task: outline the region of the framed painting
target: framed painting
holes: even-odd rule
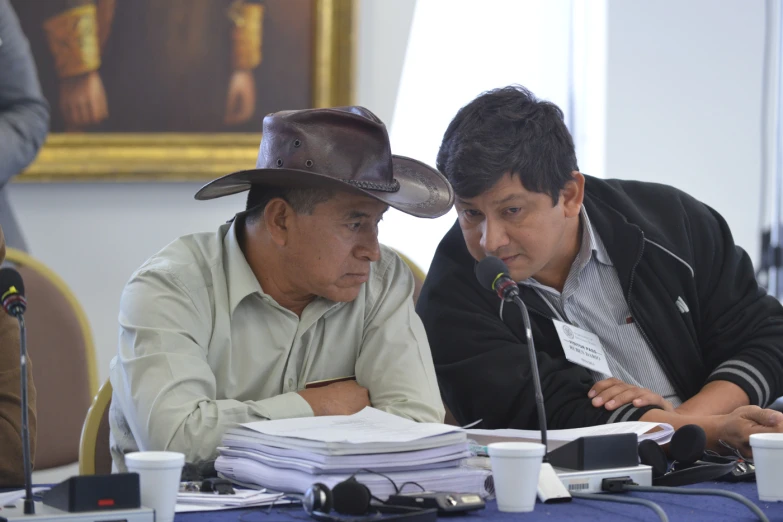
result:
[[[354,71],[356,0],[11,0],[31,45],[43,92],[51,107],[51,132],[36,161],[17,180],[21,182],[71,181],[96,181],[205,180],[255,165],[264,114],[281,110],[347,105],[352,103]]]

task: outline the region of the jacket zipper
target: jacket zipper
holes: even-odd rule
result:
[[[642,231],[642,241],[640,253],[631,271],[631,275],[626,299],[632,315],[639,329],[649,348],[652,352],[659,364],[665,369],[672,385],[682,401],[684,395],[681,388],[676,381],[670,377],[674,375],[662,359],[647,335],[638,316],[631,297],[633,285],[635,277],[635,272],[640,262],[643,255],[645,246],[644,241],[644,235]]]

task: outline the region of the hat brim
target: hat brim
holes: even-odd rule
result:
[[[399,183],[399,189],[395,192],[385,192],[359,188],[339,179],[310,171],[280,168],[243,170],[221,177],[206,184],[195,195],[196,200],[209,200],[249,190],[252,185],[260,185],[297,188],[324,188],[339,189],[369,196],[405,213],[418,217],[435,218],[446,214],[451,208],[454,202],[454,193],[452,187],[441,173],[423,163],[408,157],[393,155],[393,176]]]

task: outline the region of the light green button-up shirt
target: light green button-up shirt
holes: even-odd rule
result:
[[[339,304],[320,297],[310,303],[299,317],[265,294],[238,245],[235,225],[225,224],[216,232],[185,236],[168,245],[134,273],[123,291],[119,315],[120,331],[118,353],[111,363],[110,378],[114,390],[110,414],[112,456],[117,469],[124,470],[123,453],[139,450],[170,450],[185,453],[188,463],[214,459],[224,431],[237,423],[314,415],[308,403],[297,392],[310,382],[355,375],[359,384],[368,388],[373,407],[417,421],[443,422],[444,412],[426,334],[412,302],[414,283],[410,270],[392,250],[381,246],[381,260],[371,265],[370,279],[353,302]]]

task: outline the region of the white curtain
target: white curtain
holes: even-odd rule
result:
[[[410,156],[434,166],[437,153],[444,131],[458,109],[486,90],[517,83],[525,86],[538,96],[553,101],[565,111],[567,123],[572,120],[570,84],[572,33],[572,0],[484,0],[480,2],[465,0],[419,0],[416,5],[391,128],[392,149],[395,153]],[[435,220],[418,219],[390,210],[381,225],[380,241],[402,251],[426,271],[439,241],[456,220],[455,211]]]

